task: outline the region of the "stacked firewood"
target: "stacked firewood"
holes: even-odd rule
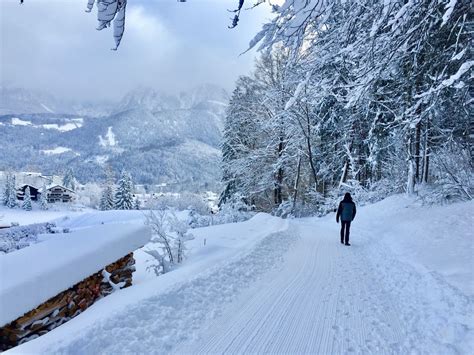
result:
[[[105,269],[94,274],[65,291],[50,299],[31,311],[18,318],[14,321],[0,328],[0,351],[6,350],[15,346],[33,339],[46,333],[81,313],[100,298],[108,295],[117,289],[127,287],[132,284],[132,273],[135,271],[133,253],[130,254],[105,267]]]

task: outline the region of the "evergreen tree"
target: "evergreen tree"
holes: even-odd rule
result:
[[[133,189],[133,185],[131,177],[129,173],[123,170],[117,185],[115,196],[115,208],[121,210],[129,210],[133,209],[134,205]]]
[[[10,178],[9,182],[9,187],[8,189],[9,195],[7,203],[7,207],[12,208],[16,207],[17,205],[16,185],[16,179],[14,175],[13,174]]]
[[[27,211],[31,211],[32,209],[31,193],[28,185],[25,190],[22,206],[22,209]]]
[[[99,209],[103,211],[107,210],[111,210],[114,209],[114,204],[115,206],[114,199],[113,190],[111,186],[109,185],[107,186],[106,186],[102,192],[102,195],[100,200]]]
[[[74,171],[70,168],[68,168],[63,178],[63,186],[72,189],[70,190],[75,190],[75,180],[73,172]]]
[[[49,208],[47,197],[47,190],[46,185],[43,185],[43,187],[40,196],[40,208],[43,210],[48,210]]]
[[[140,210],[141,208],[140,200],[139,200],[137,196],[134,201],[134,209],[136,210]]]
[[[5,206],[7,206],[10,198],[10,190],[11,184],[10,179],[11,181],[11,175],[10,173],[6,173],[5,180],[4,190],[2,198],[2,201]]]

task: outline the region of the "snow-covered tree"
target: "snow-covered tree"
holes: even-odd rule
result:
[[[141,209],[141,205],[140,201],[138,197],[135,197],[134,202],[134,208],[135,210],[139,210]]]
[[[43,185],[40,196],[40,208],[43,210],[48,210],[49,208],[49,206],[47,196],[47,190],[46,185]]]
[[[70,168],[68,168],[63,178],[63,186],[72,189],[70,190],[75,190],[76,185],[75,180],[74,174],[72,169]]]
[[[108,210],[113,210],[115,206],[114,195],[113,191],[112,186],[108,185],[103,189],[99,205],[99,209],[103,211]]]
[[[129,173],[123,170],[121,174],[120,178],[118,182],[115,194],[115,208],[121,210],[129,210],[134,208],[134,198],[133,191],[134,189],[132,179]]]
[[[10,173],[6,173],[5,178],[5,183],[2,197],[2,201],[5,206],[7,206],[10,198],[11,179],[11,175]]]
[[[9,180],[8,197],[7,203],[6,206],[10,208],[13,208],[17,206],[17,202],[16,185],[16,179],[15,175],[11,175]]]
[[[22,209],[27,211],[31,211],[32,209],[32,205],[30,188],[28,185],[25,190],[22,206]]]
[[[175,264],[180,263],[184,260],[186,248],[185,244],[188,241],[194,239],[193,235],[187,232],[189,226],[184,222],[179,220],[173,213],[168,210],[160,209],[162,210],[152,211],[146,216],[146,224],[149,225],[152,231],[152,237],[151,241],[152,247],[145,250],[144,251],[153,257],[158,263],[152,267],[157,275],[168,272]]]

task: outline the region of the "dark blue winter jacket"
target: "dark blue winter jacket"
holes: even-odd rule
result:
[[[337,222],[339,222],[339,218],[341,218],[341,221],[351,221],[355,218],[356,212],[356,208],[355,203],[351,200],[353,199],[344,199],[344,200],[340,202],[337,212],[336,219]]]

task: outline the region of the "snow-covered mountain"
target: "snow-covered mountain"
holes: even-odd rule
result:
[[[26,112],[37,108],[37,97],[29,96],[32,100],[26,110],[18,109],[20,113],[11,113],[0,116],[0,139],[6,143],[5,152],[0,169],[23,170],[32,166],[45,173],[56,173],[71,165],[80,181],[94,181],[103,178],[105,165],[111,165],[117,172],[124,168],[131,171],[136,182],[147,184],[167,182],[194,188],[216,183],[220,180],[220,148],[221,132],[227,96],[223,89],[210,85],[206,85],[176,96],[161,93],[151,89],[140,88],[129,93],[118,103],[114,105],[113,113],[100,117],[93,117],[82,115],[71,109],[67,115],[41,111],[36,113]],[[28,101],[28,95],[16,101],[19,106],[23,99]],[[52,112],[57,106],[52,104],[48,101]],[[89,107],[90,112],[94,112],[94,107]]]
[[[55,113],[66,112],[70,110],[62,106],[58,100],[52,96],[42,92],[18,88],[12,88],[0,87],[0,114],[11,114],[34,113]]]
[[[24,114],[75,114],[83,116],[99,117],[108,115],[112,110],[113,105],[108,102],[75,102],[68,100],[60,99],[43,91],[20,88],[12,88],[0,86],[0,115],[15,114],[15,115]]]

